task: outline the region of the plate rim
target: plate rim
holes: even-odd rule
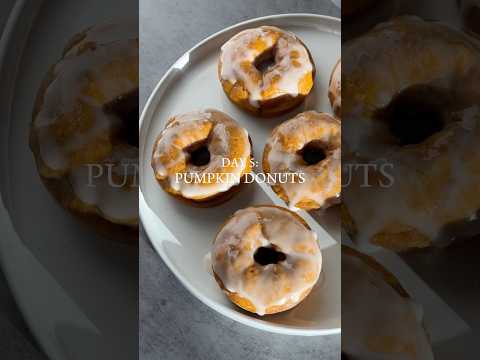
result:
[[[153,214],[153,210],[148,205],[145,199],[141,186],[139,186],[139,217],[141,226],[147,236],[148,240],[162,260],[183,286],[195,297],[213,310],[229,318],[248,326],[262,330],[286,335],[309,336],[321,336],[341,334],[341,327],[328,329],[306,329],[293,326],[280,325],[268,322],[264,320],[255,318],[230,308],[218,305],[203,294],[192,285],[187,280],[170,260],[166,253],[158,243],[153,238],[153,225],[145,219],[150,216],[156,216],[156,221],[160,221],[160,226],[164,227],[167,234],[173,236],[168,229],[157,216]],[[187,56],[221,35],[241,27],[254,23],[275,20],[280,20],[305,19],[308,21],[328,21],[341,26],[341,19],[335,17],[310,13],[285,13],[258,17],[237,23],[222,29],[205,38],[188,50],[173,63],[160,79],[150,94],[142,109],[139,121],[139,133],[140,139],[145,137],[146,119],[152,116],[155,108],[154,104],[161,95],[162,88],[169,78],[174,70],[182,67]],[[146,145],[144,144],[140,148],[139,155],[140,167],[144,162],[144,155],[146,151]]]

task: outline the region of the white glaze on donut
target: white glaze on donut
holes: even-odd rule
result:
[[[348,355],[352,355],[355,359],[364,360],[376,359],[381,360],[428,360],[434,358],[429,340],[423,325],[423,309],[407,296],[403,296],[386,281],[384,274],[360,257],[342,251],[342,330],[345,340],[342,344],[342,350]]]
[[[478,187],[480,180],[480,156],[477,150],[480,137],[480,112],[478,106],[480,99],[478,88],[480,53],[468,38],[445,25],[426,22],[414,17],[403,17],[380,25],[371,32],[349,43],[344,50],[345,56],[349,61],[343,63],[343,70],[346,74],[346,86],[343,90],[349,102],[343,104],[343,127],[345,143],[344,161],[350,165],[367,162],[377,167],[387,164],[389,177],[394,180],[388,187],[382,187],[374,180],[383,177],[386,183],[391,182],[372,170],[369,186],[362,186],[364,174],[360,172],[353,172],[351,183],[343,192],[343,199],[356,226],[355,242],[366,244],[377,234],[399,233],[416,230],[431,241],[440,240],[444,225],[470,218],[480,206]],[[373,120],[375,111],[388,105],[394,96],[409,87],[417,84],[427,84],[440,87],[460,96],[454,101],[458,109],[452,110],[447,116],[447,123],[443,130],[419,144],[400,146],[390,141],[388,127],[382,122]]]
[[[333,201],[338,199],[340,193],[341,173],[341,129],[339,121],[327,114],[310,111],[299,114],[294,118],[283,123],[274,130],[268,141],[270,149],[267,159],[271,173],[304,173],[305,182],[296,181],[276,184],[282,188],[289,200],[289,207],[293,210],[297,209],[296,205],[303,200],[314,200],[320,209],[327,205],[326,200]],[[315,165],[306,165],[299,152],[306,144],[317,140],[325,145],[326,159]]]
[[[222,46],[220,58],[221,67],[220,78],[234,84],[240,80],[249,92],[249,101],[252,106],[257,107],[260,100],[281,96],[287,94],[296,97],[299,93],[299,84],[304,77],[313,71],[313,66],[308,51],[299,39],[292,33],[270,26],[264,26],[257,28],[244,30],[233,37]],[[266,71],[262,73],[253,66],[241,66],[245,64],[253,64],[256,58],[267,49],[271,49],[275,46],[275,64]],[[275,82],[276,91],[274,95],[266,95],[265,92],[272,87]],[[264,42],[260,50],[251,45],[260,40]]]
[[[127,153],[131,160],[138,159],[138,149],[127,144],[107,150],[103,147],[109,141],[111,135],[120,125],[119,119],[104,112],[103,106],[118,97],[138,89],[138,25],[134,23],[93,26],[72,41],[72,45],[51,71],[52,80],[43,94],[43,101],[32,125],[32,130],[35,134],[42,165],[39,169],[42,176],[49,178],[58,178],[66,176],[78,198],[87,205],[93,207],[104,217],[113,222],[133,224],[138,222],[138,193],[129,186],[121,187],[108,187],[109,167],[103,167],[101,175],[92,179],[88,173],[90,162],[76,161],[89,151],[93,154],[96,144],[104,150],[107,156],[99,158],[92,155],[94,166],[104,166],[109,159],[115,162],[108,166],[113,166],[118,176],[127,176],[130,182],[137,176],[138,164],[123,168],[120,164]],[[137,74],[122,73],[121,68],[126,61]],[[72,134],[64,134],[64,129],[68,128],[67,122],[78,129]],[[90,86],[95,83],[95,90]]]
[[[209,197],[228,190],[239,183],[246,168],[250,166],[251,146],[249,140],[248,132],[225,114],[215,110],[204,110],[177,115],[172,118],[157,139],[152,155],[152,167],[158,180],[168,180],[170,187],[184,197],[190,199],[200,199]],[[200,167],[188,163],[188,154],[185,149],[191,145],[206,140],[210,156],[209,164]],[[184,177],[177,179],[177,173],[205,175],[212,174],[230,174],[222,177],[221,181],[205,182],[190,182]]]
[[[228,291],[235,293],[248,300],[255,306],[255,312],[262,316],[270,306],[280,306],[290,301],[298,302],[302,294],[313,286],[318,280],[321,270],[322,260],[315,233],[305,226],[294,214],[281,208],[266,206],[261,206],[239,210],[230,218],[217,235],[212,252],[213,270]],[[274,245],[286,255],[286,259],[276,264],[270,264],[263,266],[254,261],[254,255],[257,248]]]

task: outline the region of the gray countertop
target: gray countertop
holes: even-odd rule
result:
[[[140,349],[141,359],[181,360],[186,359],[204,360],[227,359],[284,360],[297,359],[339,359],[340,335],[324,337],[301,337],[272,334],[245,326],[216,313],[191,295],[173,275],[152,248],[146,236],[142,234],[140,242],[140,326]],[[231,0],[227,1],[203,0],[140,0],[140,103],[142,108],[157,82],[174,61],[203,38],[224,28],[244,20],[266,15],[284,13],[315,13],[340,17],[340,11],[328,0]]]

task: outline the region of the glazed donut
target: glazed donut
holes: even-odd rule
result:
[[[226,114],[211,108],[204,111],[199,111],[176,115],[169,120],[165,128],[158,137],[154,145],[151,163],[156,180],[166,192],[179,198],[186,200],[192,204],[208,206],[217,204],[230,198],[243,180],[245,175],[251,171],[252,149],[248,132]]]
[[[34,155],[39,175],[48,189],[63,206],[93,225],[102,232],[113,237],[123,237],[127,232],[129,239],[138,237],[138,127],[138,30],[136,24],[112,24],[94,26],[75,36],[66,47],[61,60],[52,67],[44,79],[37,94],[30,131],[30,146]]]
[[[341,60],[338,60],[333,70],[329,81],[329,85],[328,96],[333,110],[336,117],[341,118]]]
[[[232,302],[245,310],[261,315],[277,313],[290,309],[300,303],[310,292],[320,276],[322,260],[316,235],[298,215],[284,208],[273,206],[259,206],[239,210],[225,223],[217,235],[212,249],[212,266],[216,281]]]
[[[478,85],[480,78],[480,53],[478,48],[466,35],[439,23],[426,22],[416,17],[402,17],[380,25],[370,32],[346,45],[343,67],[345,73],[343,114],[344,142],[343,161],[347,165],[369,164],[369,185],[363,187],[365,174],[353,172],[342,196],[346,208],[344,213],[348,220],[343,222],[351,225],[349,231],[355,241],[371,243],[399,251],[419,247],[426,247],[442,237],[446,225],[469,219],[480,207],[480,152],[476,151],[480,138],[480,92]]]
[[[278,181],[271,186],[278,196],[287,203],[292,210],[299,209],[309,210],[325,208],[335,203],[339,200],[341,188],[341,126],[338,120],[325,113],[320,113],[313,111],[307,111],[281,124],[273,130],[272,134],[268,140],[263,153],[263,171],[268,174],[300,174],[298,179],[293,179]],[[302,173],[303,180],[299,179]]]
[[[356,359],[380,359],[425,360],[434,359],[429,337],[423,325],[423,312],[421,307],[413,301],[393,274],[372,258],[346,246],[342,246],[341,266],[342,270],[342,333],[345,339],[342,343],[342,350],[346,355]]]
[[[218,66],[218,75],[225,93],[232,102],[256,115],[263,116],[274,116],[288,111],[301,103],[310,92],[314,86],[315,67],[311,56],[307,48],[297,36],[292,33],[270,26],[263,26],[258,28],[244,30],[233,37],[222,46]]]

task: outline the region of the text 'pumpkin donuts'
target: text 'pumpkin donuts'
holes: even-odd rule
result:
[[[218,74],[223,88],[230,100],[239,106],[259,116],[274,116],[285,112],[300,104],[311,91],[314,85],[315,67],[311,56],[307,48],[297,36],[292,33],[270,26],[262,26],[262,27],[244,30],[233,37],[222,46],[218,67]]]
[[[212,254],[212,263],[215,279],[233,303],[248,311],[261,315],[277,313],[290,309],[300,303],[309,293],[318,280],[321,272],[322,259],[316,235],[300,216],[286,209],[275,206],[256,206],[237,211],[222,227],[215,239]]]
[[[151,163],[155,177],[163,189],[170,194],[198,205],[213,205],[229,198],[243,181],[243,177],[251,171],[252,150],[248,133],[226,114],[216,110],[209,109],[204,111],[191,112],[174,116],[168,121],[165,128],[158,137],[154,145]]]

